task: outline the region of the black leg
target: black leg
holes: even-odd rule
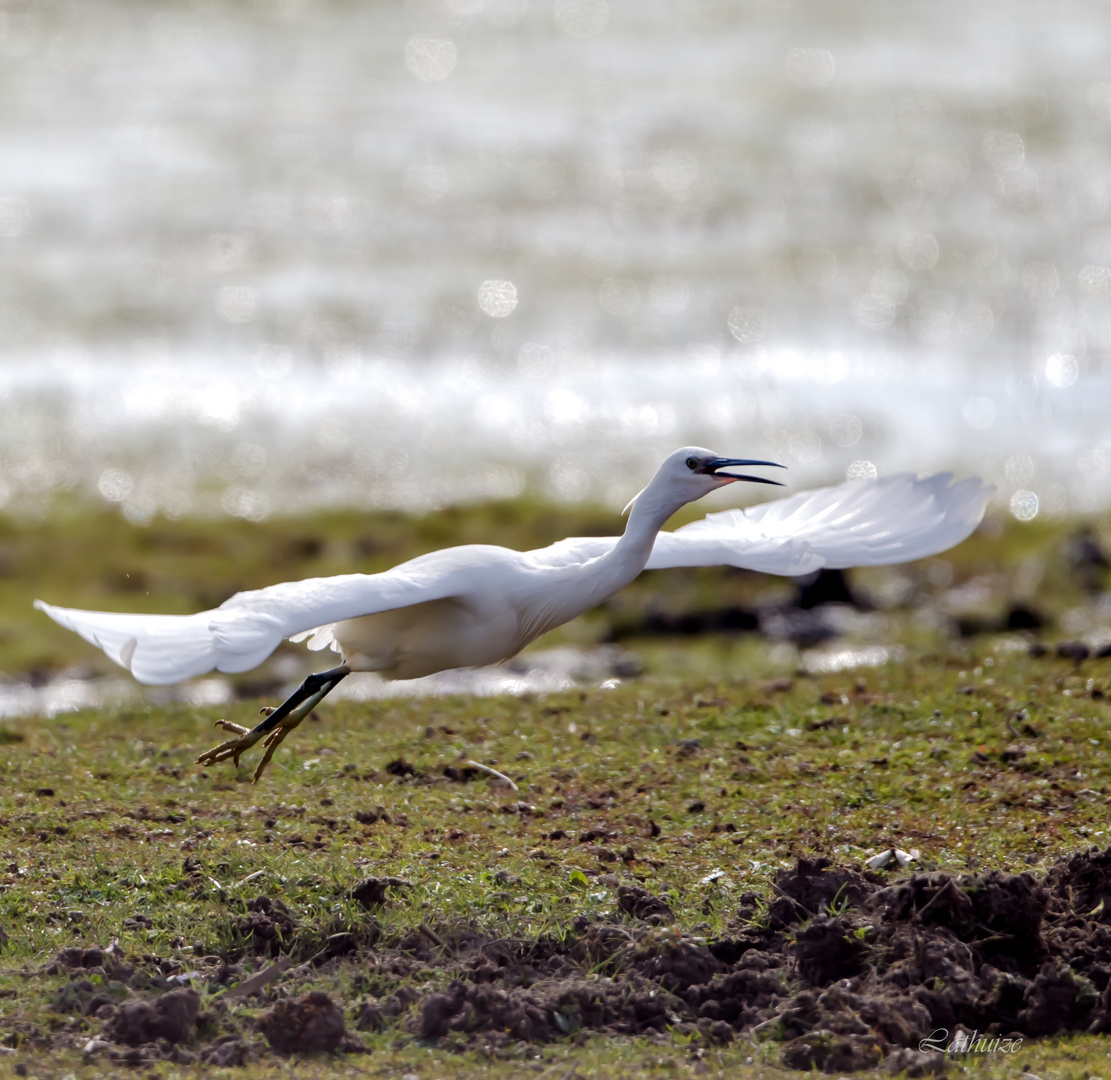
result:
[[[311,698],[315,698],[305,715],[313,708],[344,678],[350,673],[345,664],[324,672],[310,674],[296,690],[279,706],[265,717],[251,732],[262,734],[269,732],[279,725],[295,708]]]
[[[341,680],[351,673],[345,664],[327,671],[310,675],[278,708],[268,712],[264,719],[251,730],[222,719],[215,724],[235,733],[237,737],[208,750],[198,757],[197,763],[208,766],[231,757],[237,766],[241,753],[264,738],[265,753],[255,771],[253,779],[257,782],[277,747],[284,739]]]

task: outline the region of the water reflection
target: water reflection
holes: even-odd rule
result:
[[[794,486],[901,468],[976,470],[999,484],[1001,505],[1082,512],[1111,505],[1111,472],[1102,464],[1111,336],[1111,151],[1104,6],[1092,0],[983,6],[973,17],[953,0],[890,11],[857,0],[830,10],[787,4],[608,5],[604,0],[451,0],[443,5],[215,4],[188,7],[98,0],[75,9],[26,4],[0,21],[0,507],[23,516],[44,513],[57,493],[78,490],[111,503],[136,523],[194,512],[255,517],[334,501],[425,507],[533,486],[559,498],[595,497],[619,506],[678,439],[761,456],[786,455]],[[1020,479],[1008,464],[1019,454],[1031,461]]]
[[[374,675],[359,674],[347,680],[332,696],[358,701],[463,694],[475,696],[517,695],[558,692],[580,686],[613,687],[623,678],[640,671],[636,658],[611,645],[584,650],[567,647],[531,652],[496,667],[447,671],[419,679],[391,682]],[[222,706],[235,701],[233,684],[219,676],[197,679],[172,687],[142,687],[127,678],[93,679],[64,676],[42,685],[0,681],[0,719],[37,716],[48,718],[81,709],[148,702],[163,705],[176,701],[198,707]]]
[[[612,645],[585,649],[562,647],[526,653],[505,664],[484,668],[447,671],[419,679],[389,682],[373,674],[359,673],[344,681],[331,698],[364,701],[455,695],[489,696],[557,693],[578,687],[612,688],[640,673],[641,665],[636,656]],[[0,720],[24,717],[52,717],[81,709],[142,703],[166,704],[177,701],[195,707],[218,707],[235,701],[233,685],[221,675],[197,679],[173,687],[145,688],[126,678],[92,679],[64,676],[40,686],[14,682],[0,682]],[[813,675],[877,666],[902,659],[906,651],[900,646],[871,645],[835,646],[797,651],[791,646],[781,643],[768,645],[765,658],[786,667],[797,659],[803,670]],[[876,631],[874,620],[846,610],[834,616],[843,632]]]

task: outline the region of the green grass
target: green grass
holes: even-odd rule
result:
[[[250,724],[260,702],[246,701],[222,708],[110,708],[0,723],[0,1019],[0,1041],[22,1049],[0,1059],[0,1078],[21,1065],[37,1076],[125,1074],[123,1065],[85,1061],[79,1048],[100,1031],[100,1021],[66,1010],[69,975],[44,972],[63,947],[117,944],[123,955],[161,980],[231,957],[244,978],[270,961],[249,951],[235,925],[255,895],[281,899],[297,926],[282,948],[302,961],[321,954],[336,934],[351,934],[358,946],[466,926],[494,937],[567,935],[576,916],[612,914],[621,884],[640,884],[672,905],[675,933],[722,934],[754,893],[765,903],[771,874],[801,854],[821,853],[852,866],[889,845],[920,851],[920,868],[1038,870],[1062,855],[1111,841],[1106,806],[1111,784],[1107,728],[1111,666],[1032,657],[1014,634],[955,639],[918,614],[956,585],[991,577],[987,606],[1006,607],[1030,559],[1043,567],[1032,601],[1053,616],[1091,605],[1063,559],[1064,529],[1009,527],[993,539],[978,538],[939,562],[859,578],[879,596],[896,572],[910,583],[910,600],[876,616],[870,627],[908,649],[903,662],[819,676],[801,672],[797,650],[747,637],[633,642],[646,673],[609,690],[591,688],[540,697],[327,702],[285,742],[260,785],[249,784],[254,759],[201,770],[195,754],[220,738],[210,725],[219,716]],[[110,515],[81,513],[36,526],[0,528],[8,575],[0,582],[0,651],[11,674],[98,662],[89,648],[26,608],[32,593],[66,604],[179,611],[217,602],[230,591],[288,577],[381,566],[454,537],[528,545],[554,539],[562,512],[509,504],[461,514],[450,525],[386,515],[369,520],[346,514],[265,524],[181,522],[134,529]],[[361,1035],[373,1054],[316,1059],[295,1066],[304,1075],[488,1076],[781,1075],[775,1043],[693,1046],[684,1039],[566,1039],[502,1061],[453,1045],[423,1046],[401,1021]],[[702,572],[652,576],[614,605],[566,631],[566,639],[590,642],[657,602],[691,609],[770,596],[783,585],[748,575]],[[1028,1044],[1019,1055],[963,1059],[965,1068],[988,1077],[1031,1071],[1047,1080],[1107,1075],[1107,1039],[1076,1037]],[[289,971],[260,998],[229,1003],[222,1022],[246,1031],[275,995],[323,989],[345,1004],[349,1028],[371,987],[343,963]],[[370,912],[350,899],[351,886],[369,876],[403,878],[385,906]],[[472,758],[516,779],[515,793],[481,776],[462,783],[444,775]],[[233,1071],[236,1076],[292,1075],[290,1065],[271,1063]],[[615,523],[585,513],[568,531],[611,531]],[[192,1075],[200,1067],[160,1064],[146,1069],[159,1076]],[[380,546],[360,562],[351,556],[372,540]],[[208,1008],[220,992],[201,979]]]
[[[541,700],[453,699],[325,706],[289,740],[260,785],[249,784],[249,768],[195,768],[191,760],[210,738],[211,710],[159,709],[84,712],[52,721],[9,721],[0,766],[0,920],[10,939],[0,956],[0,1036],[76,1026],[81,1042],[96,1033],[98,1021],[64,1016],[56,1001],[69,976],[33,975],[65,946],[117,943],[128,957],[158,958],[166,974],[190,971],[201,957],[234,953],[246,899],[262,894],[286,902],[299,927],[286,947],[303,959],[326,947],[330,935],[343,931],[366,943],[420,928],[467,925],[496,937],[560,934],[576,916],[612,913],[619,883],[640,883],[672,904],[679,930],[722,933],[748,891],[766,898],[770,873],[800,854],[822,852],[851,865],[891,844],[920,850],[922,867],[1036,869],[1064,853],[1109,842],[1106,808],[1111,772],[1107,746],[1105,680],[1064,662],[987,649],[853,674],[773,681],[739,679],[692,683],[652,677],[611,690],[551,695]],[[597,1070],[690,1067],[678,1048],[631,1041],[623,1045],[555,1046],[535,1051]],[[451,1055],[431,1055],[397,1030],[377,1039],[380,1061],[447,1067]],[[368,913],[347,897],[360,878],[388,875],[408,881],[379,912]],[[516,794],[480,779],[453,783],[442,771],[471,757],[516,777]],[[325,989],[349,1003],[358,998],[343,969],[286,977],[286,988]],[[1073,1040],[1067,1053],[1107,1055],[1102,1040]],[[739,1047],[709,1055],[727,1069],[754,1053]],[[243,1024],[263,1008],[257,1001],[233,1007]],[[385,767],[402,758],[416,775],[396,777]],[[228,716],[247,721],[251,705],[229,708]],[[480,1068],[467,1055],[450,1069]]]

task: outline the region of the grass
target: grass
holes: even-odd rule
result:
[[[907,582],[906,599],[871,617],[864,630],[907,649],[902,663],[807,675],[794,648],[748,636],[692,641],[633,639],[646,673],[610,689],[587,688],[535,698],[457,698],[327,703],[285,743],[259,786],[248,783],[254,759],[201,771],[192,761],[218,737],[210,725],[219,716],[249,724],[260,702],[248,700],[218,709],[140,706],[5,721],[0,728],[0,1036],[20,1051],[0,1058],[0,1078],[21,1067],[36,1076],[101,1075],[125,1068],[80,1053],[102,1024],[72,1008],[71,972],[45,973],[63,947],[110,945],[161,982],[230,959],[244,979],[270,962],[250,950],[240,927],[250,899],[264,894],[287,905],[295,927],[279,945],[302,961],[327,951],[337,935],[350,935],[357,947],[465,926],[497,938],[568,935],[576,917],[614,913],[618,886],[638,883],[668,902],[676,917],[658,933],[719,934],[767,901],[770,874],[800,855],[820,853],[852,865],[889,846],[918,850],[921,868],[1038,870],[1060,855],[1111,842],[1105,808],[1111,783],[1107,728],[1111,672],[1102,662],[1033,657],[1014,633],[954,639],[933,617],[953,591],[988,579],[979,607],[989,614],[1019,598],[1072,625],[1099,615],[1065,556],[1066,530],[1009,525],[940,560],[858,579],[878,597]],[[445,541],[440,525],[388,515],[370,522],[348,515],[265,524],[161,523],[141,531],[105,514],[73,513],[32,527],[0,527],[8,571],[0,586],[0,652],[12,674],[99,663],[85,645],[26,610],[30,594],[96,606],[183,610],[270,580],[350,569],[358,544],[380,544],[359,566],[372,569]],[[400,1017],[382,1031],[360,1033],[373,1054],[312,1059],[295,1067],[308,1075],[592,1076],[781,1074],[775,1043],[688,1046],[685,1039],[566,1039],[502,1060],[453,1044],[426,1047]],[[565,636],[596,641],[658,602],[693,608],[776,595],[783,585],[746,575],[702,572],[651,578]],[[291,969],[264,996],[227,1003],[219,1023],[243,1031],[278,996],[320,988],[344,1003],[351,1028],[362,1002],[378,992],[364,962]],[[1088,1036],[1026,1044],[1020,1054],[963,1058],[969,1071],[999,1077],[1027,1069],[1048,1080],[1107,1075],[1108,1041]],[[560,512],[509,503],[460,515],[452,527],[469,540],[500,521],[494,537],[522,546],[552,539]],[[403,879],[373,912],[351,899],[352,886],[370,876]],[[516,793],[465,767],[470,758],[515,778]],[[287,1064],[255,1064],[236,1076],[292,1075]],[[159,1063],[147,1072],[188,1076],[202,1067]],[[612,532],[615,523],[587,512],[575,524]],[[205,1008],[213,1007],[223,988],[199,978]],[[428,969],[423,983],[448,978],[442,969]]]

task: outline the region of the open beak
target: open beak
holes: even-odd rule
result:
[[[754,482],[779,486],[784,486],[780,482],[756,476],[718,471],[725,468],[759,466],[786,468],[779,463],[760,460],[744,459],[712,458],[705,462],[700,471],[726,483],[738,481]]]

